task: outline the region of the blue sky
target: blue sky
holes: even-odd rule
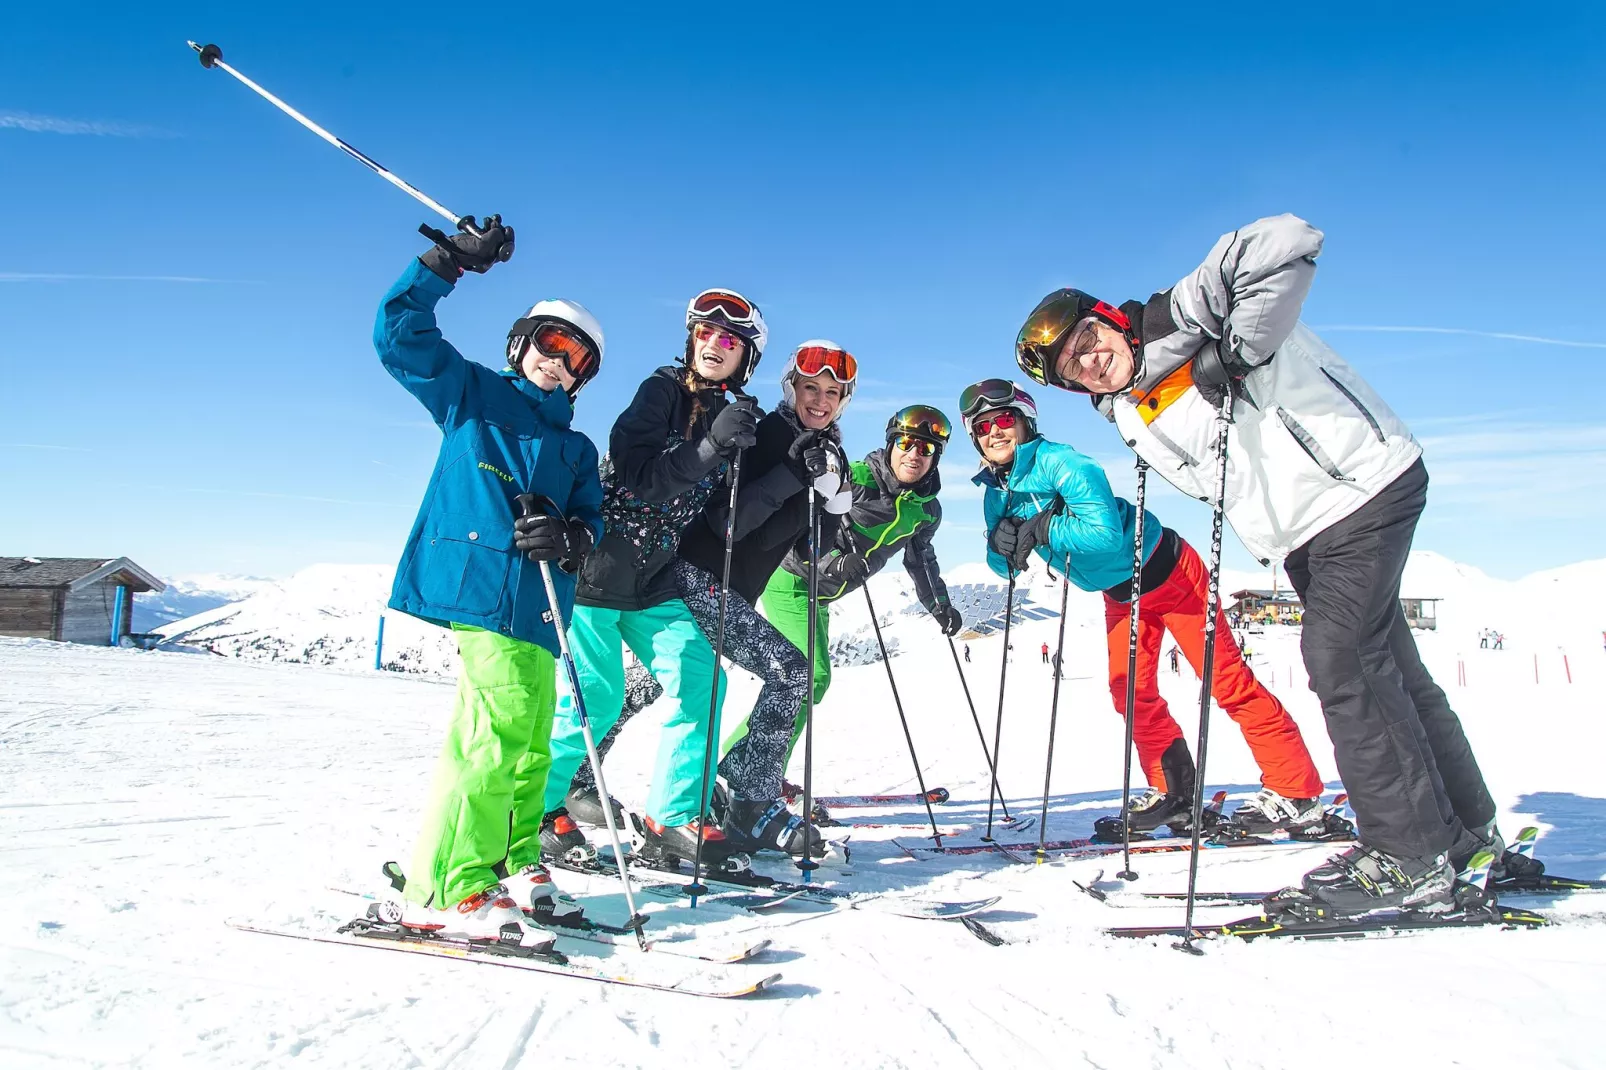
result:
[[[982,376],[1015,373],[1010,344],[1023,316],[1049,288],[1074,284],[1116,302],[1167,287],[1195,266],[1219,234],[1260,216],[1291,210],[1325,230],[1328,242],[1305,314],[1410,423],[1427,448],[1433,487],[1416,543],[1507,577],[1601,555],[1606,506],[1606,336],[1597,295],[1604,246],[1601,18],[1589,5],[1538,9],[1516,22],[1506,8],[1346,5],[1334,16],[1271,5],[1227,16],[1190,5],[1099,18],[1078,7],[976,9],[935,5],[533,6],[466,12],[402,2],[308,7],[36,5],[9,14],[0,46],[0,197],[10,207],[0,265],[0,554],[127,555],[164,574],[211,570],[280,576],[315,561],[394,561],[430,471],[438,436],[423,410],[380,369],[369,340],[377,299],[424,243],[413,230],[427,213],[219,72],[202,71],[184,39],[215,40],[237,67],[458,212],[501,212],[520,234],[515,260],[465,282],[441,308],[444,331],[466,354],[496,364],[508,324],[539,297],[573,296],[599,315],[608,336],[608,365],[582,397],[578,424],[600,442],[641,378],[679,352],[685,299],[708,285],[736,286],[763,304],[773,345],[754,382],[772,403],[786,350],[807,337],[831,336],[861,357],[864,377],[843,425],[855,454],[877,447],[888,414],[914,400],[954,410],[958,389]],[[1101,459],[1118,489],[1131,486],[1131,457],[1083,401],[1038,390],[1045,432]],[[945,564],[982,554],[971,447],[958,441],[945,461]],[[1155,491],[1151,505],[1203,549],[1209,511],[1174,493]],[[1228,566],[1253,564],[1230,536]]]

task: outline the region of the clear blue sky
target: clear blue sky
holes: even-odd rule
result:
[[[1053,286],[1076,285],[1116,301],[1162,290],[1195,266],[1219,234],[1260,216],[1291,210],[1328,236],[1306,316],[1361,371],[1424,440],[1434,485],[1417,543],[1506,577],[1606,553],[1606,326],[1601,319],[1604,20],[1596,7],[1340,6],[1323,16],[1283,3],[1229,16],[1193,4],[1116,17],[1076,6],[843,5],[511,5],[501,12],[395,2],[373,6],[28,5],[9,13],[0,43],[0,197],[8,208],[0,270],[0,554],[127,555],[160,572],[225,571],[277,576],[317,561],[394,561],[429,473],[438,438],[424,411],[381,370],[368,341],[377,299],[425,242],[413,231],[426,212],[221,73],[202,71],[184,39],[219,42],[231,63],[459,212],[500,212],[519,229],[518,255],[442,303],[443,330],[466,353],[495,365],[509,322],[541,296],[573,296],[598,314],[609,338],[607,367],[581,398],[579,426],[600,441],[641,378],[680,351],[684,301],[707,285],[735,286],[762,303],[773,345],[754,382],[769,403],[787,350],[805,337],[831,336],[861,357],[864,378],[844,424],[853,452],[874,449],[890,411],[917,400],[955,412],[957,390],[981,376],[1015,374],[1010,345],[1023,315]],[[1084,402],[1038,390],[1045,432],[1104,460],[1118,489],[1130,486],[1130,456]],[[971,447],[956,441],[943,466],[948,520],[937,549],[947,565],[981,556]],[[1207,546],[1208,510],[1173,493],[1153,494],[1161,518]],[[1229,536],[1228,565],[1250,568],[1249,555]]]

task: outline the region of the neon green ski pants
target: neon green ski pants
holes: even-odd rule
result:
[[[714,724],[709,724],[711,689],[717,684],[713,649],[682,600],[675,599],[640,611],[623,611],[576,605],[568,639],[577,667],[587,715],[595,740],[600,741],[619,719],[624,703],[624,644],[628,645],[663,688],[671,710],[663,727],[646,807],[647,815],[663,825],[683,825],[697,818],[702,809],[698,797],[708,733],[718,733],[717,709]],[[548,808],[559,808],[577,769],[588,757],[578,716],[566,680],[561,682],[552,738],[552,766],[545,799]],[[723,703],[724,675],[719,672],[717,686]]]
[[[464,625],[452,625],[462,662],[454,711],[435,770],[421,830],[413,852],[405,894],[410,901],[439,907],[452,905],[500,881],[494,867],[503,862],[511,873],[539,860],[539,829],[548,774],[555,695],[555,662],[552,653],[537,645]]]

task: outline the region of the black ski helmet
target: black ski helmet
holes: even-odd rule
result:
[[[1134,382],[1140,375],[1141,343],[1135,332],[1131,317],[1121,310],[1077,289],[1063,288],[1052,292],[1042,299],[1027,318],[1017,336],[1016,357],[1019,367],[1037,383],[1086,394],[1092,393],[1074,380],[1065,380],[1059,374],[1056,366],[1067,338],[1077,324],[1091,317],[1121,332],[1132,349],[1134,358]]]

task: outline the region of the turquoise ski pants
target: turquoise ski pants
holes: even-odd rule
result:
[[[623,611],[576,605],[568,637],[577,668],[587,716],[595,739],[600,741],[619,719],[624,703],[624,645],[628,645],[663,688],[671,710],[664,724],[646,806],[647,815],[663,825],[683,825],[697,818],[702,809],[698,800],[707,735],[718,730],[717,710],[712,727],[709,723],[711,689],[717,684],[723,704],[724,676],[716,671],[713,649],[683,601],[677,599],[640,611]],[[551,766],[544,799],[548,810],[560,807],[575,773],[588,758],[579,718],[565,679],[561,681],[551,744]]]

